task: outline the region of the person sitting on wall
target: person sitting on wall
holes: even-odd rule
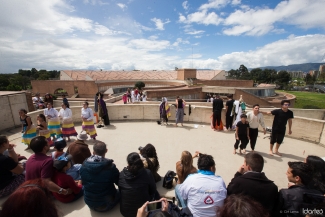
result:
[[[44,104],[45,108],[47,108],[47,104],[50,103],[51,103],[52,106],[53,104],[53,98],[51,94],[47,93],[46,94],[44,98]]]

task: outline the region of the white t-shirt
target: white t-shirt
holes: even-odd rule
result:
[[[187,205],[194,217],[203,217],[201,216],[210,217],[216,217],[216,214],[219,208],[223,206],[225,199],[227,195],[227,190],[225,184],[223,180],[220,176],[210,175],[205,175],[198,173],[197,174],[189,175],[181,185],[180,183],[179,191],[182,198],[187,201]]]

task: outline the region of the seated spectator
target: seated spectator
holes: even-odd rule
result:
[[[178,177],[178,181],[177,184],[182,184],[189,174],[192,174],[197,172],[196,166],[195,168],[193,165],[193,158],[198,157],[199,153],[197,150],[193,156],[192,156],[190,152],[186,151],[183,151],[181,157],[180,162],[179,160],[176,164],[176,172]]]
[[[186,178],[184,182],[180,184],[176,196],[182,201],[187,200],[187,204],[182,204],[183,210],[187,205],[194,217],[215,217],[219,208],[223,206],[224,200],[227,195],[227,191],[223,179],[219,176],[215,175],[216,168],[214,159],[211,155],[201,154],[200,152],[198,162],[198,169],[199,169],[197,174],[192,174]]]
[[[10,194],[21,184],[25,181],[25,176],[26,175],[22,174],[24,170],[22,166],[18,163],[18,157],[14,149],[14,145],[9,143],[8,137],[0,135],[0,189],[0,198],[6,196]],[[4,151],[8,150],[8,155],[4,155]]]
[[[149,207],[150,205],[148,201],[145,203],[138,209],[136,217],[177,217],[175,216],[184,217],[190,217],[193,215],[188,215],[188,214],[183,212],[176,207],[175,206],[173,211],[169,207],[171,206],[167,200],[166,198],[162,198],[159,200],[154,202],[161,202],[162,204],[162,208],[160,209],[149,211],[146,210],[148,205]],[[171,211],[172,213],[169,212]]]
[[[65,148],[67,144],[65,140],[61,138],[57,139],[54,143],[54,147],[55,151],[54,150],[51,154],[53,160],[54,160],[63,155],[66,155],[65,151],[64,153],[64,148]]]
[[[15,216],[24,217],[32,217],[30,216],[37,217],[59,217],[58,212],[53,202],[51,194],[48,190],[45,182],[41,179],[30,180],[25,182],[14,192],[10,195],[8,199],[4,202],[2,206],[1,217],[17,217]]]
[[[312,172],[310,167],[308,164],[301,162],[288,162],[289,167],[286,174],[289,182],[295,183],[287,189],[282,189],[279,191],[279,195],[277,211],[278,216],[304,216],[300,214],[301,208],[305,208],[310,205],[304,201],[304,194],[308,194],[319,195],[320,198],[324,195],[321,192],[313,189],[309,189],[308,186],[312,179]]]
[[[84,200],[87,205],[92,209],[99,212],[103,212],[107,211],[111,209],[119,202],[120,198],[119,191],[115,188],[114,183],[118,186],[119,172],[114,163],[112,159],[105,158],[107,151],[106,144],[102,142],[96,142],[93,147],[93,151],[94,155],[91,156],[85,160],[80,170],[81,179],[84,187]]]
[[[53,96],[52,98],[51,94],[47,93],[46,94],[44,98],[44,105],[46,109],[48,103],[52,103],[50,104],[53,105]]]
[[[319,191],[325,194],[325,161],[321,158],[317,156],[313,156],[309,155],[305,160],[305,164],[306,162],[310,167],[312,171],[312,180],[308,186],[308,187]]]
[[[229,196],[225,199],[223,207],[219,209],[218,213],[218,217],[268,217],[270,216],[268,211],[258,202],[246,195],[239,194],[237,195],[231,195]]]
[[[69,188],[72,190],[72,194],[66,195],[63,194],[58,192],[53,192],[54,197],[58,200],[63,203],[68,203],[76,200],[83,196],[83,193],[81,181],[79,179],[78,184],[77,184],[72,177],[65,173],[71,168],[71,162],[72,156],[70,155],[66,155],[68,156],[62,156],[55,160],[53,165],[56,170],[55,169],[54,175],[52,179],[54,183],[55,183],[62,188]]]
[[[264,208],[272,214],[276,206],[276,201],[278,197],[278,188],[272,181],[268,179],[262,171],[264,166],[264,159],[260,154],[256,153],[249,153],[244,156],[244,163],[239,169],[229,184],[227,188],[228,195],[237,194],[241,194],[249,196],[262,204]]]
[[[127,160],[128,166],[126,167],[120,172],[118,185],[121,195],[120,210],[121,214],[125,217],[133,217],[137,215],[138,208],[142,206],[145,202],[153,200],[155,196],[156,190],[156,185],[153,177],[149,169],[145,169],[142,161],[138,153],[134,152],[127,155]]]
[[[81,133],[77,135],[77,141],[74,142],[70,144],[66,153],[72,155],[72,160],[74,164],[83,164],[84,161],[91,156],[91,154],[90,150],[85,142],[88,138],[87,133],[84,131],[81,132]]]
[[[35,105],[36,109],[43,109],[44,107],[43,101],[41,100],[39,92],[38,94],[37,92],[33,98],[32,96],[33,104]]]
[[[47,139],[43,136],[39,136],[32,139],[29,147],[33,150],[34,154],[30,156],[26,163],[26,169],[25,180],[27,181],[41,178],[47,187],[49,191],[55,192],[66,195],[73,193],[71,189],[64,189],[55,184],[53,181],[51,181],[53,174],[53,159],[45,154],[50,150]]]
[[[159,182],[161,180],[161,176],[156,172],[158,171],[160,166],[159,163],[158,158],[155,147],[151,144],[147,144],[146,146],[140,149],[140,152],[141,158],[143,161],[144,167],[150,170],[154,177],[155,181],[155,182]]]

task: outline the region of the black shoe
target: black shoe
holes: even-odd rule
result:
[[[103,125],[98,125],[97,128],[101,128],[102,126]]]

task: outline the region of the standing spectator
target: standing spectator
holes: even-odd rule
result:
[[[126,92],[124,95],[123,93],[122,100],[124,104],[128,104],[127,103],[128,98]]]
[[[131,91],[129,87],[127,90],[127,94],[128,102],[132,102],[131,99]]]
[[[52,137],[53,137],[53,140],[55,140],[55,136],[57,138],[61,137],[61,130],[60,121],[58,117],[58,111],[52,107],[52,103],[48,102],[50,103],[47,103],[47,107],[44,111],[44,114],[45,116],[48,120],[48,128]]]
[[[231,130],[233,121],[233,118],[234,116],[232,112],[234,100],[233,99],[233,95],[231,94],[230,93],[227,97],[228,99],[226,103],[226,130]]]
[[[159,175],[157,171],[158,171],[160,167],[159,163],[158,158],[155,147],[151,144],[149,143],[144,147],[140,149],[140,156],[143,161],[144,166],[145,168],[150,170],[153,176],[154,176],[155,182],[159,182],[161,180],[161,176]]]
[[[263,114],[259,112],[259,108],[260,108],[258,104],[254,104],[256,105],[253,105],[253,111],[248,112],[246,115],[247,115],[247,119],[249,123],[249,130],[250,144],[252,152],[254,152],[257,139],[258,135],[258,126],[261,125],[263,129],[264,133],[264,135],[266,134],[266,130],[264,122]]]
[[[82,123],[82,130],[88,132],[86,133],[90,135],[91,139],[92,137],[95,141],[96,139],[97,133],[95,128],[94,125],[94,120],[93,122],[94,117],[92,109],[88,107],[88,102],[84,102],[83,104],[83,108],[81,110],[81,117],[83,122]]]
[[[55,169],[54,175],[52,179],[54,183],[63,188],[68,188],[72,190],[72,194],[66,195],[60,194],[56,192],[53,192],[54,197],[59,201],[63,203],[68,203],[76,200],[83,196],[83,194],[82,185],[80,179],[77,184],[72,177],[67,174],[67,172],[71,167],[71,162],[72,156],[70,155],[66,155],[68,156],[62,156],[55,160],[53,166]]]
[[[181,126],[183,126],[184,110],[184,108],[186,104],[185,100],[181,99],[178,95],[176,101],[176,122],[175,126],[177,127],[178,123],[181,123]]]
[[[163,96],[162,101],[159,107],[160,113],[160,119],[162,120],[162,124],[161,124],[162,126],[164,121],[165,122],[167,126],[168,124],[168,119],[171,115],[170,112],[170,108],[166,97],[164,97]]]
[[[312,194],[321,198],[323,197],[323,194],[319,191],[312,189],[310,189],[307,187],[312,179],[312,172],[310,167],[308,164],[301,162],[288,162],[289,167],[286,174],[289,182],[295,183],[287,189],[281,189],[279,192],[278,206],[275,212],[281,216],[303,216],[298,213],[302,207],[307,207],[311,205],[306,201],[304,201],[304,195]]]
[[[18,165],[18,157],[14,149],[14,145],[9,143],[8,137],[1,135],[0,136],[0,190],[0,198],[4,197],[10,194],[15,190],[17,189],[19,185],[23,183],[25,180],[25,176],[23,173],[24,169],[23,168],[19,163]],[[8,156],[3,154],[7,149],[8,151]]]
[[[324,171],[325,165],[325,161],[321,158],[317,156],[314,156],[310,155],[305,159],[305,163],[307,163],[310,167],[312,171],[312,180],[308,186],[309,188],[318,190],[325,194],[325,169]]]
[[[108,126],[109,124],[110,126],[110,121],[109,119],[107,107],[105,101],[103,99],[104,95],[101,93],[100,92],[98,101],[99,117],[103,120],[104,124],[104,127]]]
[[[135,92],[135,88],[133,88],[131,92],[131,102],[134,103],[136,97]]]
[[[217,127],[219,131],[220,130],[222,130],[218,127],[221,125],[221,113],[224,106],[223,104],[223,100],[221,99],[220,98],[219,94],[215,95],[215,98],[212,103],[213,103],[213,125],[214,131]]]
[[[58,117],[60,117],[62,120],[62,134],[63,138],[68,138],[68,141],[70,141],[70,136],[77,136],[78,134],[75,129],[72,117],[72,113],[71,109],[68,108],[67,104],[64,103],[60,106],[62,107],[59,112]]]
[[[123,169],[119,175],[119,179],[118,186],[121,193],[121,197],[120,210],[121,214],[125,217],[133,217],[137,215],[138,208],[142,206],[145,202],[153,200],[155,196],[156,190],[156,185],[153,177],[150,170],[144,168],[143,162],[140,158],[139,153],[134,152],[127,155],[127,160],[128,166]]]
[[[68,99],[67,99],[65,94],[62,95],[63,100],[63,104],[65,104],[67,108],[69,108],[69,104]]]
[[[53,145],[53,141],[51,139],[51,135],[49,129],[48,131],[48,126],[46,120],[46,118],[44,114],[39,114],[37,117],[37,128],[39,132],[39,136],[44,136],[48,140],[48,144],[51,146]]]
[[[216,168],[214,159],[211,155],[201,154],[200,152],[198,162],[198,173],[187,177],[183,183],[179,187],[179,193],[178,198],[182,198],[181,202],[182,201],[187,200],[187,204],[182,204],[182,208],[188,207],[194,217],[215,217],[217,213],[219,208],[223,206],[224,201],[227,195],[227,191],[223,179],[219,176],[215,175]]]
[[[68,154],[72,155],[72,159],[74,164],[83,164],[84,161],[92,155],[88,146],[85,142],[88,138],[87,133],[83,131],[79,134],[78,133],[77,139],[76,141],[70,144],[67,150],[67,154]]]
[[[233,194],[237,195],[240,194],[249,196],[253,199],[261,203],[264,208],[271,214],[274,210],[276,206],[276,202],[278,197],[278,188],[272,181],[268,179],[262,171],[264,166],[264,161],[263,157],[259,154],[255,153],[248,153],[244,158],[244,162],[237,172],[234,177],[229,184],[227,188],[228,196]]]
[[[48,93],[46,93],[44,100],[44,104],[47,109],[47,104],[50,103],[51,103],[52,106],[53,104],[53,97]]]
[[[274,115],[274,119],[273,121],[271,137],[270,142],[270,150],[269,154],[271,155],[275,154],[281,156],[282,156],[280,152],[278,151],[281,144],[282,144],[286,131],[286,127],[287,121],[289,124],[289,135],[293,134],[291,130],[292,126],[292,119],[294,118],[293,113],[292,111],[287,108],[291,105],[289,100],[282,100],[281,103],[282,108],[280,109],[276,109],[270,112],[265,113]],[[275,152],[273,152],[274,143],[276,143]]]
[[[71,189],[64,189],[60,187],[51,181],[53,174],[53,159],[49,156],[46,155],[50,148],[46,139],[44,136],[39,136],[32,139],[30,146],[34,153],[27,161],[26,164],[26,172],[25,177],[26,181],[41,178],[49,190],[53,192],[58,192],[56,193],[67,195],[72,193]]]
[[[80,172],[82,183],[84,187],[84,200],[87,205],[92,209],[99,212],[103,212],[107,211],[111,209],[119,202],[120,198],[119,191],[115,188],[114,184],[118,185],[119,175],[119,171],[114,164],[112,159],[105,158],[107,151],[106,144],[102,142],[96,142],[93,147],[93,155],[86,159],[81,167]]]
[[[30,180],[25,182],[4,202],[2,206],[1,217],[17,217],[15,216],[26,217],[59,217],[59,215],[51,196],[51,193],[48,191],[46,183],[41,179]]]
[[[246,152],[246,147],[250,138],[249,137],[249,125],[247,121],[247,117],[246,114],[241,114],[241,121],[238,122],[236,126],[236,142],[235,142],[233,154],[236,154],[236,151],[238,148],[239,143],[241,143],[239,153],[242,154],[242,153],[245,154]],[[242,151],[243,149],[243,153]]]
[[[27,111],[24,109],[20,109],[19,112],[20,120],[22,124],[22,143],[26,144],[27,146],[26,150],[30,149],[30,143],[33,138],[36,137],[36,127],[33,126],[31,118],[28,116],[27,115]]]

